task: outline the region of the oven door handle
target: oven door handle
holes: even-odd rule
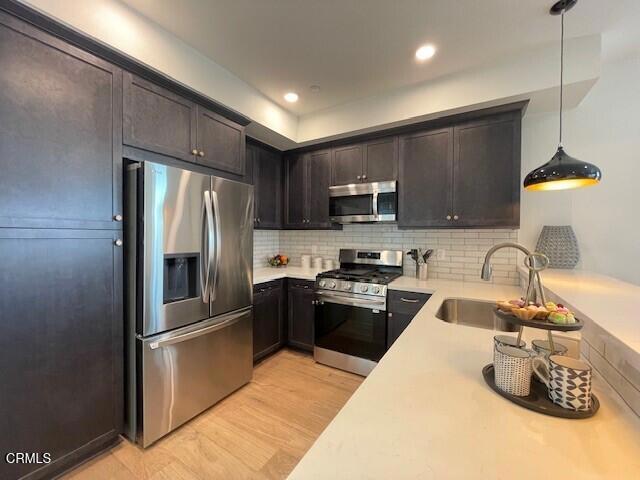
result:
[[[359,307],[375,310],[384,310],[386,306],[386,300],[373,300],[349,297],[321,292],[316,292],[316,293],[320,300],[332,303],[350,306]]]
[[[379,192],[375,191],[372,196],[372,212],[375,219],[378,219],[378,193]]]

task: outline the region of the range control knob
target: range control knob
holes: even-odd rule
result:
[[[366,292],[368,291],[368,285],[361,285],[360,288],[361,292],[365,293]]]
[[[321,287],[325,287],[326,283],[324,280],[320,280],[322,281],[319,281],[319,286]]]
[[[333,282],[330,282],[328,286],[330,287],[328,288],[335,289],[336,287],[336,283],[332,281]]]
[[[375,286],[372,287],[372,291],[375,295],[376,294],[380,293],[380,287],[376,286]]]
[[[343,285],[343,289],[346,291],[350,291],[352,288],[352,284],[348,282],[345,282]]]

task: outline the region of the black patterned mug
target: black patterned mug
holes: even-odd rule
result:
[[[547,386],[549,398],[556,404],[568,409],[579,411],[583,411],[591,409],[592,369],[587,363],[573,358],[561,355],[549,355],[547,364],[544,357],[534,357],[532,364],[534,374]]]

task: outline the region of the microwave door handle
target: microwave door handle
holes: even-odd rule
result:
[[[212,190],[211,195],[213,207],[213,213],[215,233],[215,246],[211,253],[215,250],[215,264],[213,270],[213,276],[211,284],[211,299],[213,302],[216,298],[216,294],[218,279],[220,264],[222,244],[221,243],[220,211],[217,191]]]
[[[375,191],[372,196],[372,207],[374,218],[378,219],[378,193],[379,192]]]
[[[209,191],[203,192],[202,217],[202,223],[200,267],[200,281],[203,303],[209,303],[209,281],[211,273],[211,267],[210,256],[212,249],[212,228],[213,224]]]

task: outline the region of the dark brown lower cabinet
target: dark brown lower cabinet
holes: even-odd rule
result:
[[[254,286],[254,298],[253,303],[254,311],[253,334],[254,362],[273,352],[284,345],[286,337],[285,324],[285,293],[282,280],[259,284]]]
[[[387,343],[388,350],[408,326],[414,317],[430,297],[428,294],[390,290],[388,294],[388,303]]]
[[[0,229],[0,254],[3,258],[0,273],[0,376],[2,383],[0,398],[0,479],[32,479],[51,478],[118,440],[122,427],[123,399],[122,247],[114,245],[121,232],[100,230],[38,230]],[[45,452],[50,455],[50,463],[6,463],[6,455],[12,452],[36,453],[43,462]]]
[[[288,294],[288,344],[301,349],[312,351],[314,342],[314,282],[310,281],[294,279],[289,279]]]

